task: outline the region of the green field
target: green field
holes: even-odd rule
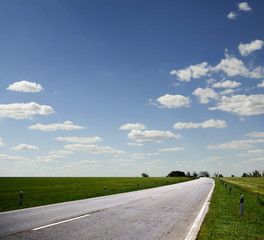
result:
[[[205,218],[196,240],[205,240],[209,239],[220,240],[238,240],[242,239],[259,240],[264,240],[264,195],[262,195],[264,187],[264,178],[222,178],[218,179],[215,179],[215,189],[211,201],[210,208]],[[242,217],[240,214],[240,197],[243,193],[244,197],[244,213]],[[231,195],[229,195],[229,187],[232,187]],[[226,190],[223,184],[227,184],[227,188]]]
[[[23,178],[0,178],[0,211],[3,211],[36,206],[82,199],[131,191],[177,183],[191,180],[193,179],[185,177],[175,178],[168,178],[164,177],[156,178],[151,177],[149,178],[136,177],[124,178],[116,178],[112,177],[106,178],[50,178],[30,178],[27,177]],[[20,196],[19,194],[22,189],[23,193],[23,206],[19,205]],[[104,186],[106,186],[107,192],[104,191]]]
[[[224,181],[237,185],[250,192],[255,193],[259,193],[263,195],[264,195],[264,178],[260,177],[240,177],[234,178],[228,177],[230,178],[222,178]]]

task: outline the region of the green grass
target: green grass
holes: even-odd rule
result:
[[[43,178],[30,178],[27,177],[23,178],[0,178],[0,211],[4,211],[23,208],[43,205],[68,201],[83,199],[131,191],[136,191],[136,190],[177,183],[191,180],[191,178],[184,177],[176,178],[152,178],[154,177],[146,178],[139,177],[131,178],[116,178],[112,177],[106,178]],[[20,196],[19,194],[22,189],[23,193],[23,206],[19,205]],[[104,191],[104,186],[108,187],[106,193]]]
[[[250,180],[253,182],[252,187],[255,189],[255,179],[249,179],[251,178],[245,179],[246,189],[240,187],[242,183],[241,179],[233,178],[231,184],[229,178],[225,178],[221,179],[215,179],[215,189],[211,201],[210,208],[205,218],[196,240],[203,240],[207,239],[220,240],[264,240],[264,196],[259,193],[256,193],[250,186]],[[244,197],[244,215],[240,216],[240,197],[243,193]],[[256,180],[260,185],[256,189],[261,189],[264,183],[263,179]],[[227,190],[220,181],[224,181],[225,179],[227,184]],[[229,187],[232,186],[232,196],[229,195]],[[240,186],[233,184],[239,182]]]
[[[241,177],[233,178],[229,177],[231,178],[223,178],[224,181],[237,185],[250,192],[259,193],[263,195],[264,195],[264,178],[262,177]]]

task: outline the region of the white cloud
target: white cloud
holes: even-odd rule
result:
[[[225,53],[226,58],[221,60],[219,64],[212,68],[210,69],[214,72],[224,71],[227,75],[231,77],[236,76],[241,76],[249,78],[256,78],[256,79],[264,77],[264,68],[261,66],[258,67],[254,69],[250,70],[246,67],[242,61],[236,58],[231,56],[226,53],[226,55]]]
[[[200,102],[201,103],[205,104],[209,103],[209,99],[215,99],[215,100],[219,98],[218,92],[217,94],[213,89],[209,88],[204,88],[206,89],[201,88],[197,88],[192,94],[198,97]]]
[[[161,107],[170,108],[175,108],[188,107],[191,102],[192,101],[188,98],[190,97],[185,97],[181,95],[173,95],[167,94],[165,95],[160,97],[156,100],[163,106]]]
[[[190,82],[191,80],[191,78],[198,79],[196,78],[200,78],[204,76],[207,76],[209,71],[210,67],[209,67],[207,62],[203,62],[203,63],[195,65],[192,65],[187,68],[179,70],[173,70],[169,73],[172,75],[176,75],[180,81],[185,81]]]
[[[254,145],[252,144],[264,143],[264,139],[251,139],[247,140],[236,140],[229,142],[216,145],[211,145],[207,146],[207,149],[241,149],[245,149],[254,148]]]
[[[146,159],[146,155],[143,153],[136,153],[129,156],[131,157],[129,158],[134,159]]]
[[[251,132],[247,134],[244,135],[249,136],[253,138],[264,138],[264,132]]]
[[[19,150],[17,151],[21,150],[28,151],[38,150],[40,149],[35,146],[26,144],[21,144],[17,146],[10,148],[13,150]]]
[[[46,156],[41,156],[37,157],[34,161],[31,162],[42,162],[46,163],[57,162],[59,160],[67,158],[63,155],[57,154],[50,154]]]
[[[232,94],[236,91],[233,89],[225,89],[224,91],[220,91],[219,93],[221,96],[226,95]]]
[[[263,79],[262,83],[258,84],[257,87],[264,87],[264,81]]]
[[[2,138],[0,138],[0,146],[5,146],[5,143],[4,143]]]
[[[173,148],[170,148],[158,149],[159,152],[173,152],[184,151],[184,148],[182,147],[177,147]]]
[[[143,130],[147,127],[143,124],[139,123],[130,123],[123,125],[119,127],[119,130]]]
[[[34,102],[30,102],[32,103],[22,103],[4,104],[0,104],[0,118],[5,118],[24,119],[31,119],[33,115],[39,114],[40,115],[49,115],[53,113],[54,113],[54,111],[52,107],[44,105],[40,105]]]
[[[75,144],[72,144],[64,146],[64,148],[69,150],[72,151],[81,151],[88,152],[92,154],[123,154],[126,152],[119,150],[115,149],[109,146],[103,146],[93,145]]]
[[[59,150],[57,151],[50,151],[49,154],[52,155],[65,155],[74,154],[74,152],[70,151],[63,150]]]
[[[211,87],[216,88],[235,88],[240,86],[242,84],[239,82],[227,80],[226,81],[220,82],[213,84],[213,86]]]
[[[208,109],[211,110],[219,110],[224,111],[242,116],[248,116],[264,114],[264,97],[263,93],[258,95],[248,95],[250,96],[242,95],[235,95],[230,97],[224,96],[222,96],[220,101],[218,102],[216,107],[212,107]]]
[[[250,150],[244,153],[241,153],[237,155],[240,157],[248,157],[259,156],[264,155],[264,149],[253,149],[255,150]]]
[[[252,43],[246,44],[240,43],[238,47],[239,50],[241,55],[243,56],[247,56],[248,55],[252,52],[258,50],[259,50],[263,47],[264,43],[262,40],[256,40],[254,41],[250,42]]]
[[[9,160],[22,161],[27,160],[29,159],[24,157],[18,156],[12,156],[4,154],[0,154],[0,159],[5,160]]]
[[[260,157],[262,158],[253,159],[249,159],[251,160],[240,162],[242,163],[255,164],[253,163],[262,164],[264,163],[264,157]]]
[[[34,82],[30,82],[23,80],[23,81],[12,83],[14,84],[8,85],[10,86],[6,89],[8,90],[20,92],[39,92],[43,89],[41,85]]]
[[[139,143],[128,143],[128,146],[136,146],[140,147],[144,145],[145,144]]]
[[[209,157],[203,160],[199,161],[200,162],[207,163],[214,162],[218,162],[223,159],[223,158],[219,156],[215,156],[213,157]]]
[[[227,18],[232,19],[232,20],[237,18],[237,14],[238,13],[234,12],[231,11],[227,16]]]
[[[72,125],[74,124],[70,121],[65,121],[64,123],[48,124],[49,125],[38,124],[30,126],[29,125],[29,129],[34,130],[49,131],[66,130],[66,131],[75,130],[84,129],[84,127],[76,125]]]
[[[155,130],[149,131],[133,130],[128,134],[128,138],[137,142],[137,143],[150,142],[157,142],[159,143],[163,141],[163,140],[176,139],[180,139],[182,136],[179,134],[175,135],[169,131],[159,131]]]
[[[239,10],[240,11],[251,11],[252,10],[250,6],[249,6],[247,2],[243,2],[238,4]]]
[[[57,137],[56,140],[59,141],[63,141],[77,143],[94,143],[102,141],[102,138],[98,137],[99,136],[93,137],[79,137],[75,136],[73,137]]]
[[[185,122],[181,122],[175,123],[173,127],[176,129],[181,129],[188,128],[186,129],[195,128],[223,128],[227,127],[227,123],[225,121],[216,119],[211,119],[206,121],[205,121],[201,123]]]

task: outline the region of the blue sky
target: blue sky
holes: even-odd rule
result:
[[[67,1],[63,0],[41,1],[21,1],[9,0],[0,2],[0,176],[139,176],[145,171],[151,176],[166,176],[171,170],[220,172],[226,176],[237,175],[255,170],[264,170],[264,63],[263,0],[242,2],[230,0],[130,1]]]

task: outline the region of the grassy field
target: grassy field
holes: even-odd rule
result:
[[[263,195],[264,195],[264,178],[258,177],[252,178],[254,177],[241,177],[233,178],[229,177],[231,178],[223,178],[224,181],[237,185],[246,190],[247,190],[252,193],[259,193]]]
[[[264,240],[264,195],[259,193],[263,193],[264,182],[264,178],[255,179],[255,178],[223,178],[219,179],[215,179],[215,189],[212,197],[209,211],[206,216],[196,240],[208,240],[206,239],[223,240]],[[240,197],[243,193],[244,197],[244,215],[240,216]],[[229,187],[232,187],[231,195],[229,195]],[[223,184],[223,180],[227,186],[227,190]],[[250,186],[252,181],[252,187]]]
[[[148,188],[187,181],[191,180],[191,178],[184,177],[176,178],[152,178],[154,177],[146,178],[139,177],[131,178],[76,178],[28,178],[0,178],[0,211],[10,210],[43,205],[68,201],[83,199],[100,196],[125,192]],[[19,205],[20,196],[19,194],[22,189],[23,193],[23,206]],[[105,185],[107,189],[105,194],[104,187]]]

